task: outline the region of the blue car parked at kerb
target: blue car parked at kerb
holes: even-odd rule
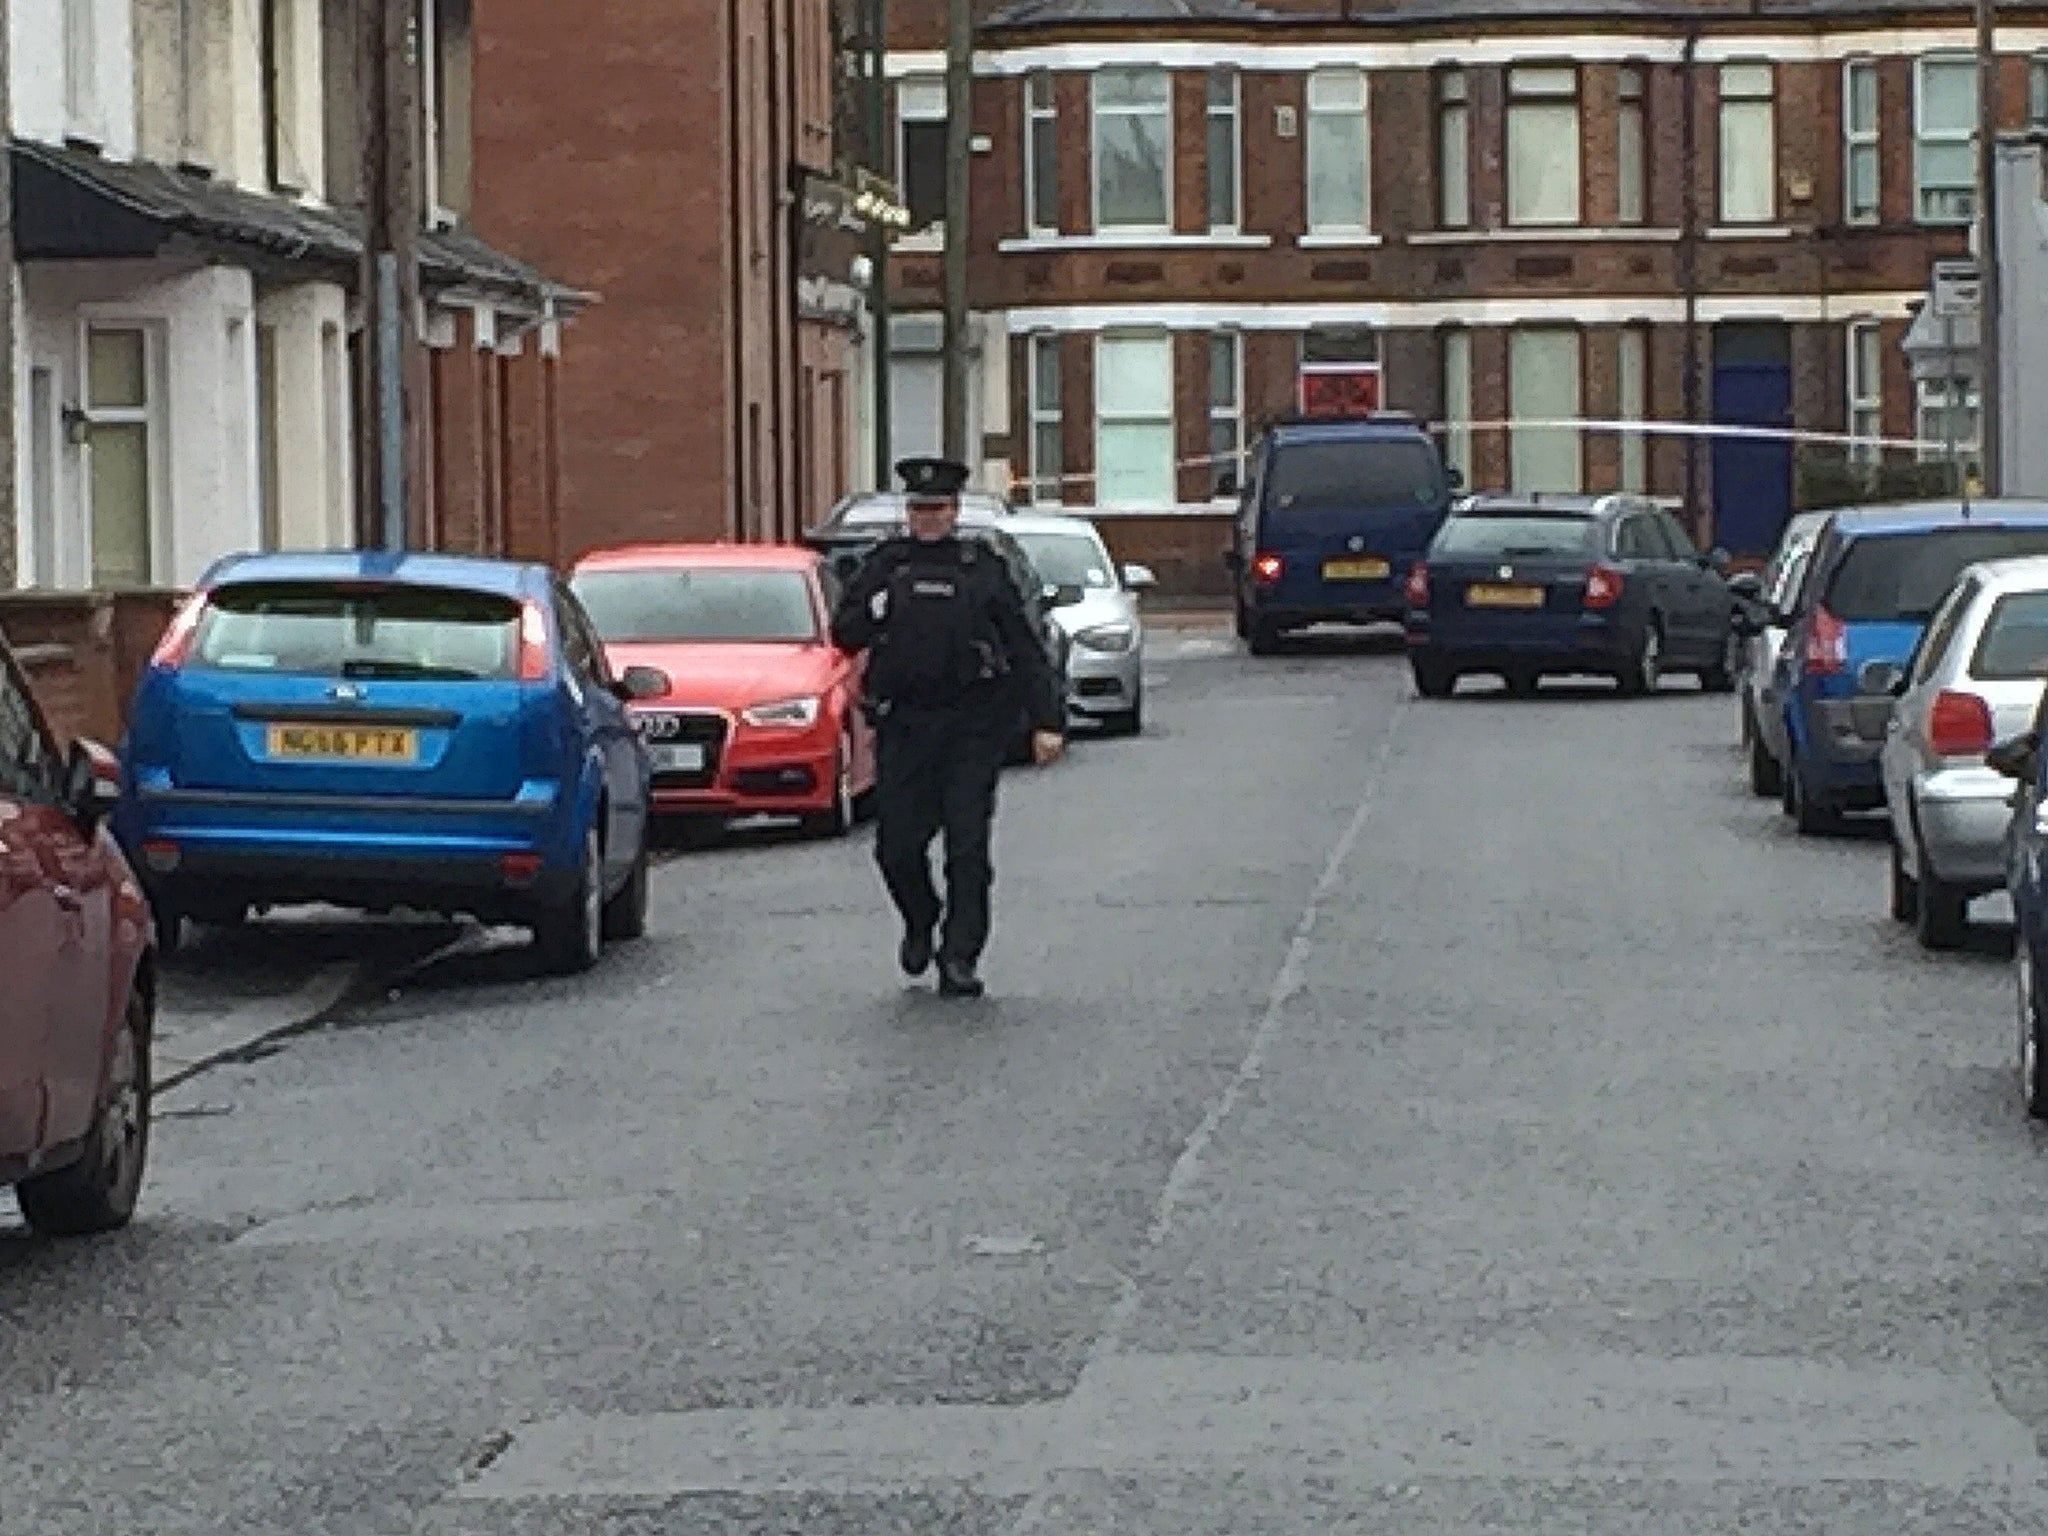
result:
[[[1836,831],[1845,812],[1876,809],[1884,803],[1880,755],[1894,704],[1888,678],[1864,677],[1873,661],[1903,667],[1914,654],[1929,620],[1966,567],[1982,561],[2048,553],[2048,503],[2001,501],[1947,502],[1837,511],[1821,534],[1794,605],[1777,663],[1774,691],[1783,699],[1786,758],[1780,765],[1783,806],[1804,834]]]
[[[1406,574],[1423,555],[1449,510],[1457,475],[1446,468],[1434,442],[1412,416],[1376,413],[1364,416],[1292,418],[1273,423],[1253,450],[1227,563],[1233,575],[1237,631],[1255,655],[1270,654],[1288,633],[1324,622],[1359,624],[1403,619]]]
[[[667,691],[659,673],[613,679],[592,626],[568,587],[543,566],[446,556],[339,553],[235,556],[211,568],[163,638],[133,698],[115,831],[143,879],[170,944],[186,919],[231,924],[254,908],[316,901],[379,911],[403,906],[531,927],[549,968],[567,973],[593,965],[605,939],[638,937],[646,919],[650,761],[624,701]]]

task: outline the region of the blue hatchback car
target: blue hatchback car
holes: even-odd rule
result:
[[[1835,831],[1844,812],[1876,809],[1885,803],[1880,758],[1894,700],[1888,687],[1865,687],[1863,673],[1872,661],[1904,666],[1916,651],[1928,622],[1965,568],[1981,561],[2048,553],[2048,503],[2009,501],[1950,501],[1835,512],[1820,536],[1791,613],[1780,615],[1788,630],[1777,660],[1772,691],[1783,701],[1785,760],[1779,764],[1782,804],[1803,834]]]
[[[605,939],[638,937],[646,923],[650,761],[624,703],[666,690],[659,673],[613,679],[589,620],[565,584],[542,566],[448,556],[339,553],[234,556],[211,569],[163,638],[134,695],[115,828],[154,902],[167,943],[185,921],[237,922],[253,907],[317,901],[380,911],[400,906],[531,926],[550,969],[577,972],[594,964]]]
[[[1411,416],[1380,412],[1365,417],[1286,419],[1271,426],[1254,450],[1227,563],[1232,571],[1238,632],[1255,654],[1269,654],[1288,632],[1324,622],[1365,623],[1402,619],[1406,573],[1427,548],[1449,510],[1456,477],[1444,464],[1434,442]]]

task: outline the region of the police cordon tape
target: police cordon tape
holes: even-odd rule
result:
[[[1445,436],[1522,431],[1571,431],[1600,432],[1621,436],[1658,436],[1816,444],[1870,452],[1891,451],[1946,456],[1952,447],[1945,439],[1895,438],[1773,427],[1599,418],[1551,418],[1543,419],[1506,419],[1451,423],[1417,421],[1424,431]],[[1094,483],[1100,476],[1094,473],[1066,473],[1011,476],[1011,489],[1041,485]],[[1249,455],[1249,447],[1227,454],[1212,454],[1174,460],[1174,472],[1233,464],[1241,468]],[[1960,441],[1952,448],[1965,459],[1976,450]]]

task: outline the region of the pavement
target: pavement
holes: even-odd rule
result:
[[[346,993],[309,1027],[201,1070],[163,1098],[145,1207],[127,1234],[63,1246],[0,1227],[0,1533],[305,1532],[360,1536],[639,1536],[643,1533],[1399,1533],[1425,1536],[2048,1531],[2045,1147],[2017,1101],[2005,930],[1987,923],[1964,953],[1930,958],[1885,917],[1881,839],[1802,840],[1744,787],[1730,703],[1681,686],[1638,702],[1600,686],[1416,701],[1395,643],[1319,641],[1262,663],[1200,629],[1153,647],[1144,738],[1079,742],[1065,763],[1005,779],[990,998],[950,1005],[897,977],[865,833],[839,843],[741,835],[659,866],[649,934],[580,979],[543,978],[518,943],[473,931]]]

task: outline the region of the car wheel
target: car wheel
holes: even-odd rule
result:
[[[152,1095],[149,1050],[153,1012],[147,995],[139,984],[133,987],[116,1037],[106,1093],[78,1162],[22,1182],[15,1193],[24,1219],[34,1231],[50,1236],[83,1236],[115,1230],[129,1223],[137,1203],[147,1161]]]
[[[1143,733],[1143,695],[1141,687],[1133,696],[1133,701],[1130,709],[1106,717],[1105,724],[1110,734],[1121,736],[1136,736]]]
[[[1934,878],[1928,873],[1923,853],[1915,907],[1916,933],[1922,947],[1935,951],[1948,951],[1961,947],[1967,939],[1969,898],[1965,891]]]
[[[1889,911],[1892,918],[1900,922],[1914,922],[1917,916],[1919,897],[1917,881],[1906,871],[1902,850],[1895,836],[1890,841]]]
[[[601,953],[604,929],[604,908],[601,847],[595,826],[586,833],[581,864],[573,891],[562,904],[542,913],[535,926],[535,940],[547,969],[556,974],[577,974],[593,968]]]
[[[1505,674],[1504,679],[1509,693],[1516,698],[1532,698],[1538,693],[1539,675],[1533,669],[1515,669]]]
[[[648,848],[644,838],[631,872],[619,891],[603,905],[602,938],[606,940],[638,940],[646,934],[649,903],[650,861]]]
[[[2048,1119],[2048,1051],[2044,1051],[2044,1024],[2036,967],[2031,945],[2022,932],[2015,948],[2015,975],[2019,1032],[2018,1056],[2023,1099],[2028,1115],[2035,1119]]]
[[[1247,642],[1251,654],[1260,657],[1271,656],[1278,651],[1282,638],[1282,632],[1272,621],[1254,616],[1249,619]]]
[[[1840,813],[1824,799],[1813,794],[1795,767],[1787,770],[1787,791],[1796,828],[1802,835],[1815,836],[1830,835],[1840,830]]]
[[[828,809],[803,816],[801,825],[806,833],[820,837],[843,837],[851,831],[856,821],[856,798],[853,787],[853,751],[850,735],[843,733],[835,758],[833,799]]]
[[[1784,774],[1776,759],[1772,756],[1761,732],[1745,712],[1745,734],[1747,738],[1749,782],[1753,795],[1765,798],[1783,794]]]
[[[1646,624],[1634,656],[1619,677],[1620,690],[1625,696],[1638,697],[1655,694],[1661,685],[1663,646],[1663,635],[1657,622],[1653,619]]]
[[[1741,664],[1741,639],[1731,631],[1724,643],[1721,656],[1715,663],[1700,672],[1699,677],[1703,691],[1714,694],[1727,694],[1734,691]]]
[[[1411,662],[1413,676],[1418,693],[1425,698],[1437,699],[1448,698],[1456,689],[1457,673],[1440,661],[1416,656]]]

